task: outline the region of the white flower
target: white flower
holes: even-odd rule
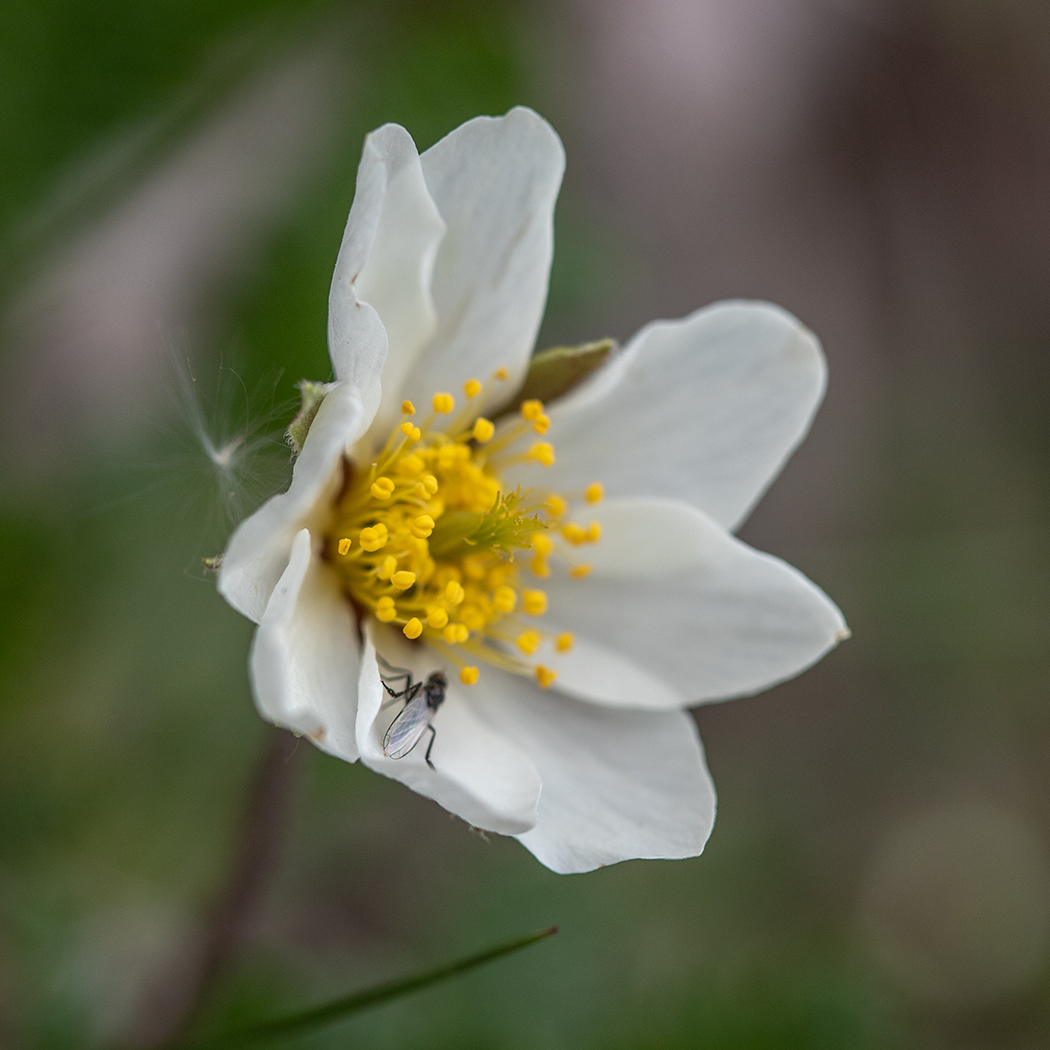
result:
[[[562,144],[545,120],[520,107],[501,117],[472,119],[420,157],[405,129],[388,124],[368,136],[330,294],[329,343],[335,373],[296,462],[291,485],[238,527],[224,556],[218,587],[229,603],[259,624],[249,661],[254,696],[263,717],[308,736],[324,751],[400,780],[479,828],[517,836],[547,867],[573,873],[630,858],[679,858],[700,854],[714,822],[715,796],[689,705],[754,693],[806,669],[848,633],[837,607],[798,571],[731,536],[803,436],[824,391],[825,368],[818,342],[792,317],[770,304],[731,302],[646,327],[586,381],[547,407],[535,401],[508,412],[526,375],[545,301],[552,253],[552,215],[564,165]],[[448,686],[433,716],[432,768],[424,755],[432,739],[399,758],[386,733],[407,698],[390,665],[408,670],[417,684],[443,670]]]

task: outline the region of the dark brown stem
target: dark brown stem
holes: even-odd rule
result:
[[[154,1047],[180,1042],[193,1031],[209,1002],[213,992],[239,946],[245,929],[264,892],[278,854],[288,814],[298,740],[287,730],[271,728],[268,732],[267,748],[251,788],[241,826],[241,833],[226,883],[220,890],[207,923],[205,936],[194,952],[183,981],[180,1006],[171,1011],[168,1024],[154,1025],[137,1045]]]

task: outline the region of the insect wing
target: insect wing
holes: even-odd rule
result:
[[[397,759],[404,757],[414,748],[429,725],[435,710],[428,705],[425,694],[420,694],[410,701],[397,716],[391,724],[384,738],[383,751],[388,758]]]

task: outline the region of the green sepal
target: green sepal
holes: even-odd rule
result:
[[[576,346],[559,346],[540,351],[532,357],[523,385],[509,406],[508,411],[516,411],[525,400],[536,399],[547,403],[571,390],[604,363],[616,346],[616,342],[609,338]]]
[[[296,384],[301,396],[301,408],[286,430],[286,438],[296,456],[301,452],[311,425],[325,397],[334,384],[322,383],[303,379]]]

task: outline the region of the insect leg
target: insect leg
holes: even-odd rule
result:
[[[427,726],[427,728],[431,734],[431,739],[425,754],[425,760],[428,766],[434,771],[435,768],[430,756],[436,738],[436,730],[432,724]]]

